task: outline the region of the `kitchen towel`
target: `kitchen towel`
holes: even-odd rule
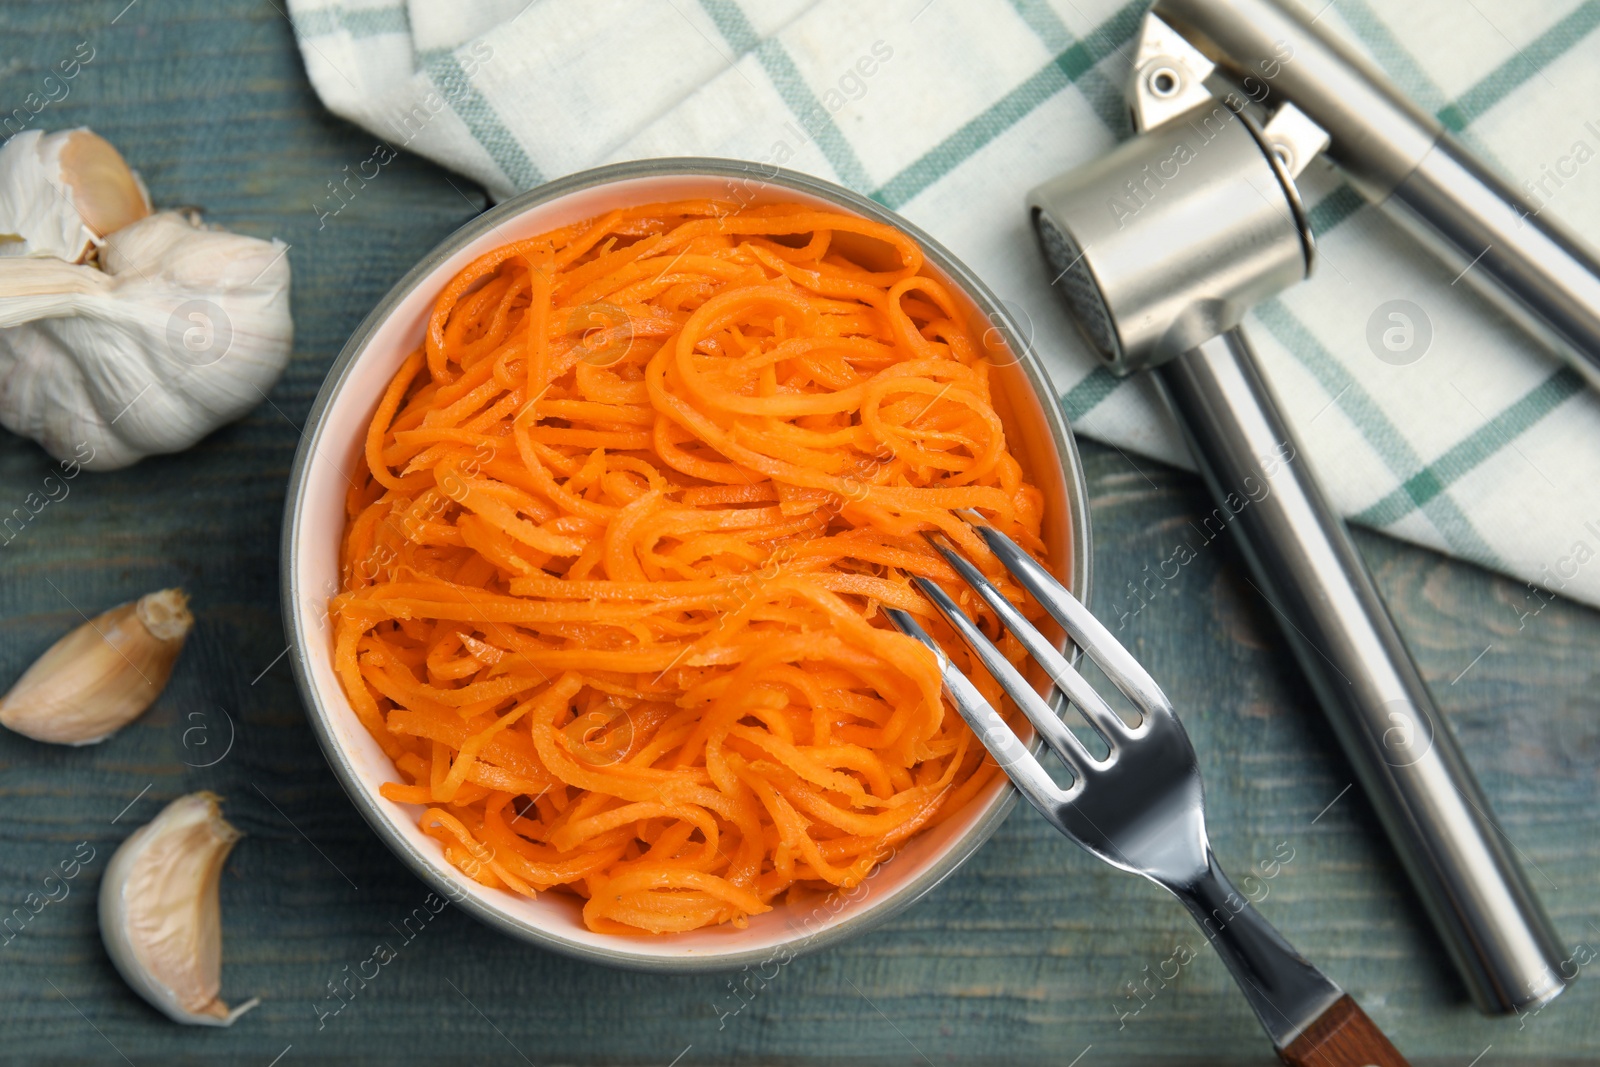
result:
[[[1122,91],[1146,0],[374,0],[288,0],[288,10],[312,84],[330,110],[373,132],[377,151],[411,149],[482,184],[496,200],[585,167],[646,156],[703,155],[739,158],[811,172],[862,192],[923,227],[981,275],[1013,311],[1051,372],[1069,419],[1080,432],[1129,452],[1189,466],[1179,435],[1144,381],[1118,381],[1096,363],[1059,307],[1029,230],[1022,199],[1032,185],[1096,156],[1130,133]],[[1290,422],[1337,506],[1353,521],[1470,560],[1521,580],[1502,593],[1508,629],[1526,627],[1550,590],[1600,605],[1600,398],[1319,164],[1301,179],[1321,257],[1314,278],[1256,309],[1247,325]],[[1600,230],[1600,0],[1312,0],[1315,15],[1374,59],[1409,95],[1512,182],[1594,245]],[[311,210],[336,213],[342,200],[331,195]]]

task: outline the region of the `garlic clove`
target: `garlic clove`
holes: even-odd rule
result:
[[[106,236],[150,214],[153,206],[141,180],[112,145],[86,128],[44,134],[40,131],[22,131],[0,146],[0,256],[53,257],[73,263],[82,262]]]
[[[167,682],[194,620],[181,589],[165,589],[112,609],[70,631],[41,656],[0,700],[0,725],[38,741],[75,745],[98,743],[138,716],[158,697]]]
[[[60,179],[70,193],[70,200],[87,226],[99,237],[104,237],[152,213],[152,204],[143,184],[118,151],[106,140],[85,127],[57,135],[62,138],[58,156]]]
[[[134,833],[117,849],[102,879],[99,896],[99,915],[103,942],[119,973],[135,992],[174,1021],[191,1025],[228,1026],[260,1002],[255,997],[231,1010],[220,998],[221,960],[220,876],[225,860],[241,834],[221,816],[218,796],[200,791],[174,800],[151,822]]]

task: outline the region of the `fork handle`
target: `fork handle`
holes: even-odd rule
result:
[[[1207,846],[1205,868],[1181,880],[1163,883],[1184,905],[1222,959],[1285,1063],[1324,1067],[1406,1067],[1406,1061],[1345,992],[1296,951],[1233,885]]]
[[[1304,1030],[1292,1044],[1279,1050],[1280,1058],[1292,1067],[1406,1067],[1407,1062],[1351,997],[1345,994]]]

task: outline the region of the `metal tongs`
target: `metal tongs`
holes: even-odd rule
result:
[[[1141,713],[1139,724],[1130,727],[1071,664],[943,534],[928,535],[934,547],[980,597],[1110,748],[1105,759],[1096,759],[1024,677],[936,583],[916,576],[912,582],[937,608],[1073,775],[1072,786],[1062,789],[970,681],[908,612],[885,608],[892,624],[936,653],[948,699],[1027,800],[1056,828],[1095,856],[1163,886],[1181,901],[1225,962],[1284,1062],[1329,1067],[1394,1067],[1407,1062],[1347,993],[1294,950],[1234,887],[1214,857],[1206,831],[1202,781],[1192,746],[1168,699],[1151,676],[1079,600],[1005,534],[976,521],[973,528],[999,560]]]

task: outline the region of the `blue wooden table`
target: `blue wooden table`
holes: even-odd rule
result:
[[[756,992],[736,995],[727,977],[647,977],[574,962],[509,940],[448,908],[335,1014],[326,991],[365,961],[426,892],[361,823],[315,749],[284,659],[277,590],[277,544],[287,470],[313,395],[345,337],[392,282],[435,243],[485,205],[479,190],[409,156],[398,159],[323,227],[314,208],[343,169],[371,155],[373,138],[325,114],[306,84],[289,25],[272,3],[168,0],[8,3],[0,7],[0,113],[20,105],[59,61],[93,49],[69,93],[29,121],[43,129],[89,124],[122,149],[163,205],[196,204],[233,230],[290,241],[297,337],[292,365],[264,405],[187,453],[81,479],[0,551],[0,684],[6,684],[79,617],[166,585],[185,586],[199,622],[166,694],[147,715],[103,745],[79,750],[39,745],[0,731],[0,910],[18,908],[52,870],[86,846],[96,857],[0,948],[0,1061],[19,1064],[598,1063],[1079,1063],[1271,1063],[1271,1052],[1218,960],[1207,954],[1182,911],[1153,887],[1090,860],[1021,809],[955,878],[892,924],[845,946],[794,962]],[[1231,869],[1282,859],[1261,910],[1344,985],[1419,1064],[1600,1063],[1600,983],[1591,974],[1539,1015],[1490,1021],[1469,1008],[1281,639],[1230,550],[1219,541],[1130,622],[1133,647],[1179,702],[1205,770],[1216,850]],[[1514,581],[1373,535],[1359,538],[1435,692],[1568,945],[1600,948],[1600,614],[1560,600],[1519,621],[1525,590]],[[228,817],[246,833],[223,877],[226,998],[263,1000],[231,1030],[185,1030],[159,1016],[123,986],[101,949],[95,917],[96,885],[115,845],[174,796],[199,788],[223,793]],[[1174,530],[1209,507],[1195,478],[1087,444],[1101,605],[1170,548]],[[53,464],[29,441],[0,437],[0,502],[7,510],[39,486]]]

